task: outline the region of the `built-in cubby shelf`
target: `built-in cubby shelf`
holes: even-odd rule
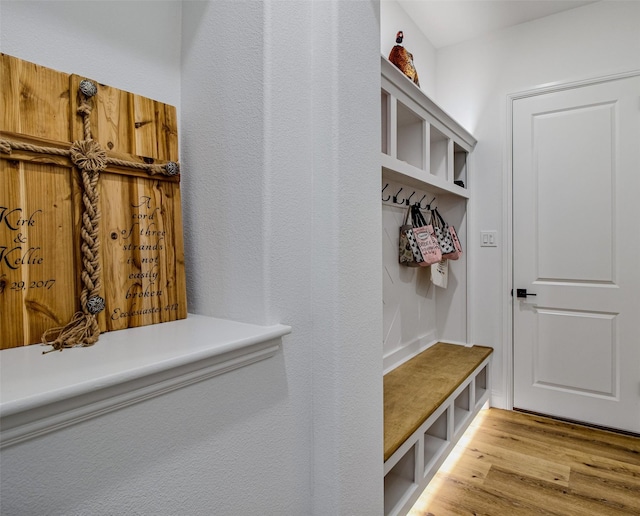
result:
[[[476,144],[476,140],[461,126],[398,70],[395,66],[382,55],[381,60],[382,77],[381,82],[381,160],[385,179],[402,182],[414,188],[429,189],[437,193],[446,193],[465,198],[469,198],[467,179],[468,155]],[[463,181],[464,187],[456,185],[454,181]]]
[[[382,55],[381,60],[381,169],[383,196],[383,230],[385,279],[383,297],[390,300],[383,309],[388,337],[383,357],[385,377],[384,515],[389,516],[405,515],[451,451],[464,431],[489,397],[489,354],[475,346],[469,349],[469,312],[467,225],[467,202],[470,197],[469,183],[473,180],[468,160],[477,140]],[[428,303],[416,299],[416,305],[426,306],[430,317],[397,317],[398,311],[407,308],[396,301],[415,294],[402,289],[412,271],[397,264],[398,241],[393,240],[403,213],[412,202],[422,199],[431,206],[432,199],[445,220],[456,227],[464,252],[459,260],[449,262],[449,287],[427,291]],[[445,369],[447,380],[432,383]],[[433,345],[437,341],[445,341],[462,345],[440,343]],[[412,277],[418,285],[421,278]]]
[[[470,344],[469,326],[469,258],[474,251],[467,246],[468,228],[467,207],[471,194],[470,184],[474,176],[470,169],[470,157],[477,140],[391,63],[381,55],[381,184],[383,205],[382,220],[383,254],[383,329],[385,337],[383,344],[383,364],[385,372],[397,366],[436,341]],[[448,262],[449,285],[445,288],[425,286],[429,283],[428,270],[409,270],[397,263],[398,230],[408,204],[420,202],[422,209],[436,207],[446,222],[455,227],[464,252],[458,260]],[[420,286],[411,290],[408,286],[415,284]],[[424,211],[425,217],[429,221],[429,214]]]

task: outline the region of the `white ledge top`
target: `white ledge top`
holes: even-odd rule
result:
[[[94,346],[41,354],[51,346],[32,345],[0,351],[0,417],[6,417],[122,384],[130,381],[158,375],[174,369],[183,368],[201,361],[210,363],[214,360],[221,373],[256,361],[256,346],[279,338],[291,332],[291,327],[283,325],[261,326],[190,314],[188,319],[105,333]]]

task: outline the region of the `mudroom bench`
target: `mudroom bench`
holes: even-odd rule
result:
[[[492,348],[480,346],[466,346],[439,342],[387,373],[384,378],[384,515],[394,516],[406,514],[452,449],[468,425],[489,398],[490,392],[490,365]]]

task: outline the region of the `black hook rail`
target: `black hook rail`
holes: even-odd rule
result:
[[[411,202],[411,198],[417,193],[414,191],[407,197],[399,200],[399,195],[403,190],[403,186],[398,190],[395,195],[388,195],[384,198],[384,191],[388,188],[389,184],[388,182],[382,189],[382,194],[381,201],[386,202],[392,201],[394,205],[395,204],[399,205],[410,206]],[[424,194],[420,200],[413,204],[417,206],[422,210],[431,210],[431,206],[437,198],[435,197],[425,206],[422,205],[422,201],[425,199],[427,194]]]

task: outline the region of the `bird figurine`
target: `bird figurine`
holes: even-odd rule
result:
[[[403,38],[403,31],[399,31],[396,35],[396,44],[392,49],[389,55],[389,61],[395,65],[399,69],[419,87],[420,86],[419,81],[418,74],[413,62],[413,55],[402,46]]]

